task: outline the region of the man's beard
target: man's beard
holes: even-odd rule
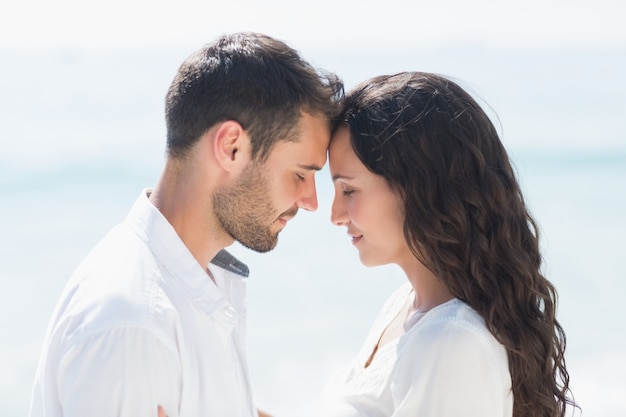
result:
[[[232,187],[219,189],[213,196],[213,207],[216,217],[224,231],[247,248],[260,252],[268,252],[276,246],[278,238],[278,232],[272,234],[271,227],[278,217],[274,214],[277,212],[273,206],[270,195],[270,188],[261,165],[251,163]],[[297,212],[297,208],[282,214],[291,217]]]

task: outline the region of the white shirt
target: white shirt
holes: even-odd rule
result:
[[[94,417],[99,416],[156,417],[157,405],[162,405],[169,417],[250,417],[255,415],[250,389],[245,351],[246,285],[247,267],[223,250],[209,267],[216,283],[198,263],[164,217],[149,201],[144,190],[123,223],[111,230],[86,258],[70,279],[57,304],[46,335],[35,379],[30,412],[30,417]]]
[[[318,416],[323,417],[498,417],[512,417],[513,402],[506,350],[487,329],[482,318],[472,309],[461,301],[454,299],[438,306],[422,315],[407,321],[408,329],[403,336],[380,347],[369,367],[364,367],[383,331],[406,303],[407,297],[412,296],[410,284],[405,284],[389,298],[375,322],[362,349],[349,369],[337,373],[322,393]]]

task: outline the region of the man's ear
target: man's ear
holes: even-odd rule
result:
[[[238,171],[244,168],[249,160],[251,151],[250,144],[250,140],[248,134],[238,122],[233,120],[228,120],[221,123],[218,127],[215,133],[214,145],[214,155],[221,166],[227,171]]]

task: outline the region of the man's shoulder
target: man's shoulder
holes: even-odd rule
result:
[[[149,249],[124,226],[117,226],[108,233],[88,254],[70,278],[58,302],[56,319],[59,326],[64,327],[67,334],[76,336],[80,333],[98,332],[117,327],[158,327],[172,308],[161,287],[163,272]]]

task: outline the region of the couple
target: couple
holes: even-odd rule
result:
[[[542,275],[536,227],[526,208],[508,157],[491,122],[473,99],[454,82],[431,73],[406,73],[369,79],[343,97],[343,86],[336,76],[316,70],[285,43],[261,34],[241,33],[224,36],[189,57],[180,68],[166,95],[167,159],[157,186],[141,193],[124,222],[112,229],[84,260],[66,286],[50,322],[36,374],[30,417],[118,416],[153,417],[158,412],[173,417],[251,417],[259,414],[252,400],[245,353],[246,287],[247,267],[223,249],[236,240],[255,251],[266,252],[275,247],[279,233],[299,209],[316,210],[315,174],[328,160],[335,190],[331,222],[347,229],[364,265],[398,264],[406,273],[407,283],[390,296],[350,369],[335,376],[321,397],[319,415],[323,417],[382,416],[563,416],[570,399],[564,358],[565,336],[555,316],[555,289]]]

